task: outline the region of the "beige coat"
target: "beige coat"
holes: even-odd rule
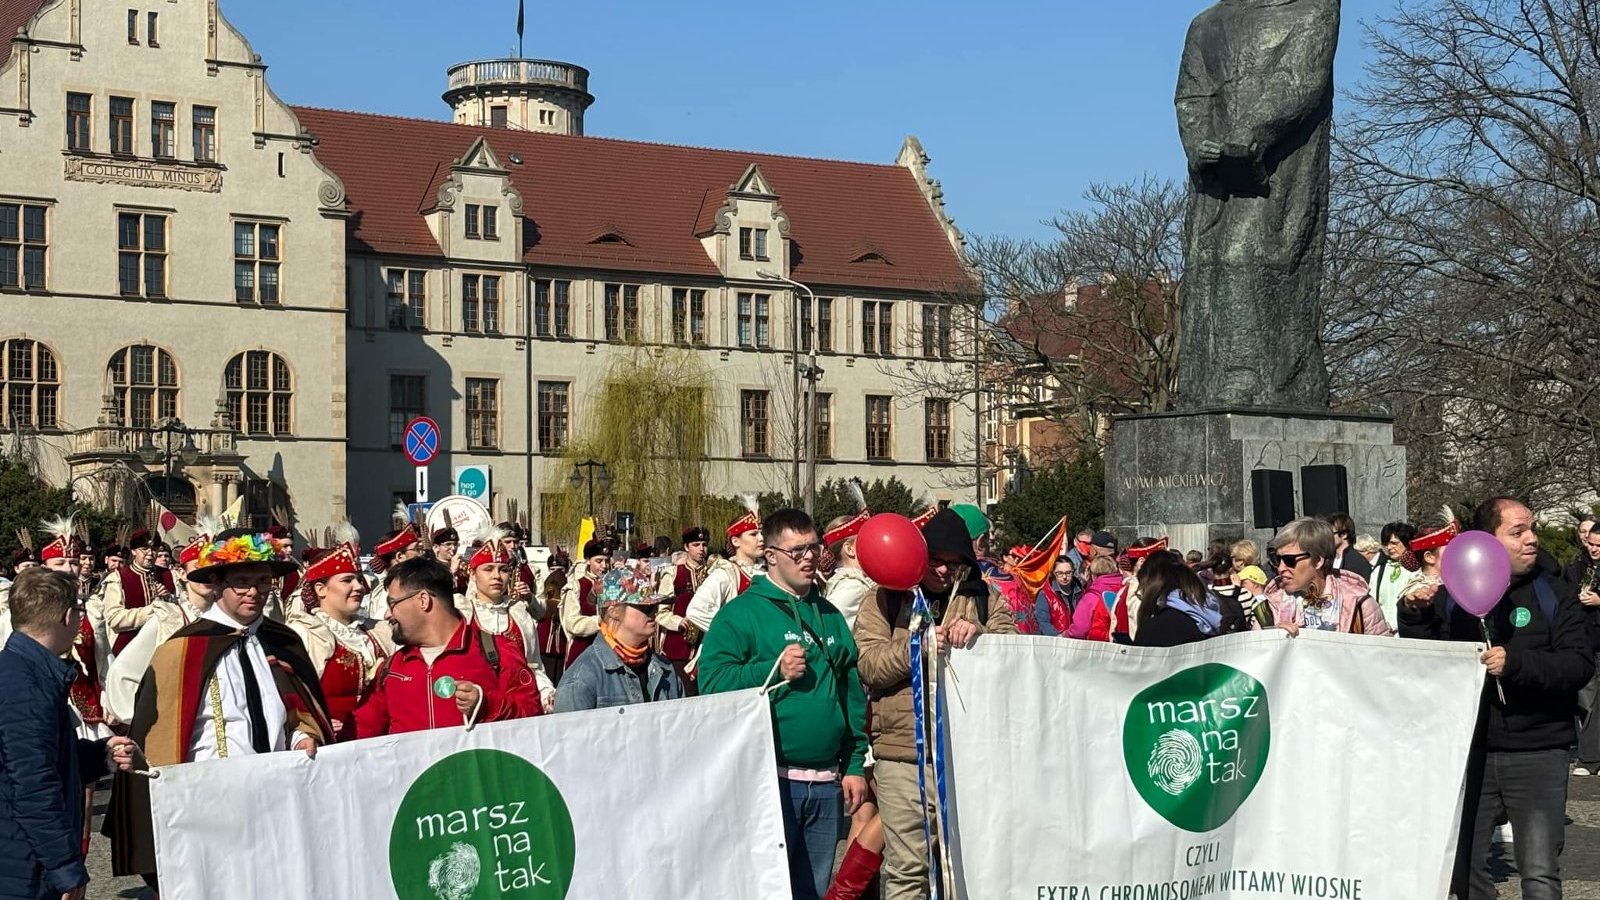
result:
[[[854,634],[860,655],[858,667],[862,683],[868,688],[871,707],[870,735],[874,754],[877,759],[912,763],[916,761],[914,712],[912,700],[909,626],[912,604],[910,593],[881,588],[863,604],[856,619]],[[1016,623],[1004,598],[990,586],[987,621],[979,621],[977,604],[971,597],[959,596],[952,599],[939,619],[941,624],[961,619],[974,623],[980,633],[1017,634]]]

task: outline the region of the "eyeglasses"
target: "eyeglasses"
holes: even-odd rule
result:
[[[386,601],[387,608],[392,610],[400,604],[421,594],[427,593],[427,589],[419,589],[410,593],[400,597],[388,597]]]
[[[1295,568],[1301,561],[1310,558],[1312,554],[1304,552],[1300,553],[1282,554],[1275,551],[1269,551],[1268,558],[1271,565],[1275,568],[1285,567],[1291,569]]]
[[[820,543],[811,543],[797,546],[792,548],[769,547],[765,549],[784,554],[793,562],[797,564],[807,557],[812,556],[820,557],[824,549],[824,545]]]
[[[265,593],[271,590],[273,583],[272,579],[251,579],[247,580],[237,579],[224,579],[222,583],[226,588],[239,592],[253,591],[257,593]]]

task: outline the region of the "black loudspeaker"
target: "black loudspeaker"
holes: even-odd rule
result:
[[[1301,467],[1301,481],[1303,514],[1309,517],[1323,518],[1338,513],[1349,513],[1349,503],[1346,467],[1342,465],[1315,465]]]
[[[1294,520],[1293,474],[1286,470],[1255,469],[1251,473],[1254,527],[1260,529],[1276,529]]]

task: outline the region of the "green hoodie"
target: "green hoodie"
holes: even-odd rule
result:
[[[703,638],[698,665],[699,684],[703,693],[715,693],[762,687],[783,649],[796,642],[806,649],[808,671],[796,681],[784,684],[774,672],[775,688],[770,695],[779,765],[798,768],[840,769],[843,775],[862,775],[868,742],[865,733],[866,701],[857,670],[858,651],[844,616],[815,590],[801,599],[772,584],[766,576],[757,576],[748,588],[720,610]]]

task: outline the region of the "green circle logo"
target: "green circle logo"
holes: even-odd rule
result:
[[[1513,614],[1513,622],[1515,627],[1519,628],[1527,626],[1531,620],[1531,613],[1526,607],[1518,607]]]
[[[1137,695],[1126,713],[1123,735],[1124,760],[1131,780],[1145,802],[1171,824],[1191,832],[1208,832],[1229,821],[1252,792],[1264,769],[1270,746],[1270,718],[1266,690],[1255,678],[1229,666],[1212,663],[1186,669],[1149,687]]]
[[[561,900],[567,896],[575,868],[575,834],[569,810],[553,782],[540,769],[520,757],[499,750],[474,750],[455,753],[429,767],[407,790],[392,825],[389,849],[391,878],[399,900]]]

